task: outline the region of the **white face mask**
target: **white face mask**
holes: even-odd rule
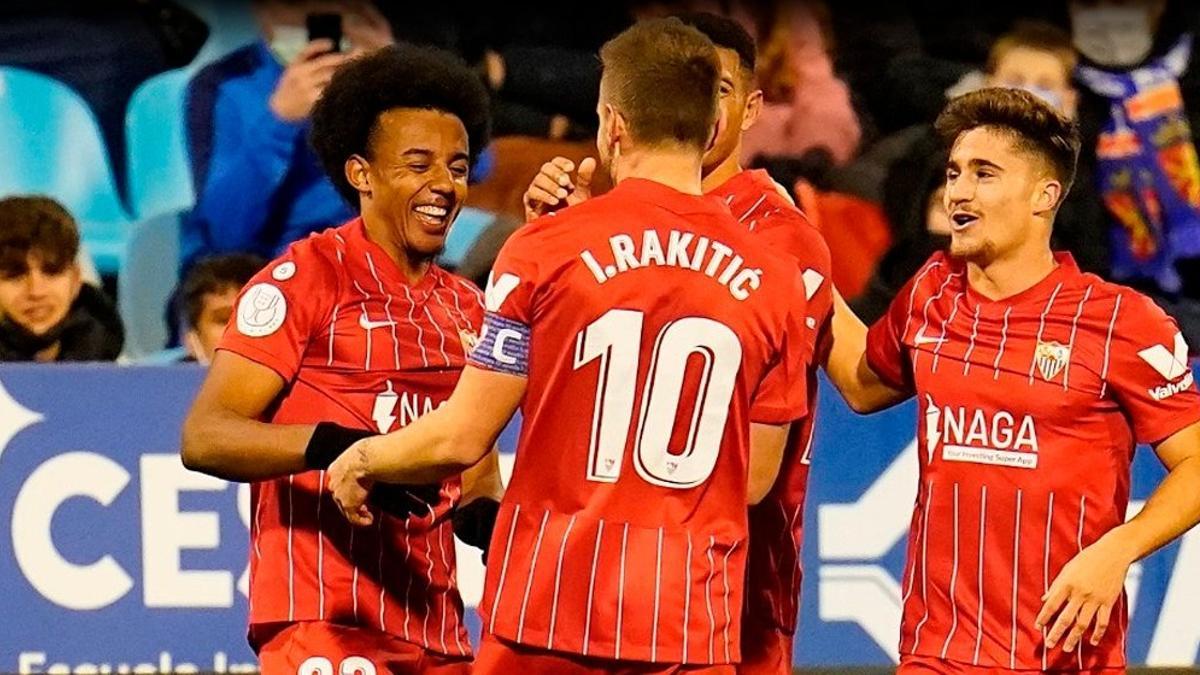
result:
[[[286,66],[290,64],[295,60],[309,43],[307,28],[303,26],[284,25],[276,24],[271,27],[272,37],[270,44],[270,49],[280,63]]]
[[[1108,5],[1104,4],[1094,7],[1085,7],[1073,2],[1071,11],[1073,42],[1081,54],[1100,65],[1109,66],[1127,66],[1139,63],[1148,56],[1152,48],[1154,37],[1151,25],[1151,7],[1139,3],[1127,6]]]

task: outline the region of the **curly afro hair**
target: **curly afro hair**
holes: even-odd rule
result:
[[[467,131],[472,165],[488,142],[490,131],[490,102],[487,92],[478,76],[460,59],[452,53],[433,48],[404,44],[386,47],[354,59],[338,69],[313,109],[310,141],[326,173],[342,196],[353,207],[358,208],[358,193],[345,178],[345,160],[356,154],[371,159],[371,138],[381,114],[396,107],[437,110],[459,117]]]

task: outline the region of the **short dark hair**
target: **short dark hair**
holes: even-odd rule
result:
[[[1063,185],[1063,198],[1068,193],[1074,181],[1081,144],[1080,132],[1076,124],[1034,94],[1020,89],[994,87],[979,90],[962,95],[950,101],[935,122],[935,128],[947,146],[952,146],[961,134],[980,127],[994,128],[1010,134],[1021,149],[1040,156],[1051,166],[1057,180]]]
[[[607,42],[600,50],[605,95],[628,121],[630,134],[639,141],[651,145],[674,143],[705,148],[716,120],[720,66],[713,43],[699,31],[672,17],[642,21],[635,24]]]
[[[741,66],[752,74],[756,67],[757,48],[755,40],[740,23],[730,18],[709,12],[686,12],[674,15],[685,24],[694,27],[711,40],[716,47],[732,50],[737,53]]]
[[[382,48],[350,61],[338,69],[313,109],[310,140],[328,176],[350,205],[358,207],[358,193],[345,177],[345,161],[356,154],[370,159],[371,139],[382,113],[399,108],[426,109],[441,111],[456,116],[463,124],[467,132],[472,164],[487,144],[490,133],[490,102],[487,92],[478,76],[458,57],[449,52],[430,47],[401,44]]]
[[[181,286],[178,298],[180,315],[186,327],[195,327],[198,323],[204,307],[204,295],[219,293],[231,288],[240,289],[257,273],[266,265],[266,260],[254,254],[228,254],[207,257],[196,262],[188,272]]]
[[[999,66],[1000,61],[1014,49],[1023,48],[1051,54],[1058,58],[1064,69],[1064,73],[1069,81],[1078,59],[1070,34],[1063,29],[1050,23],[1030,20],[1016,22],[1010,31],[997,39],[990,49],[985,69],[988,74],[994,74]]]
[[[60,271],[72,264],[79,252],[80,236],[76,221],[63,206],[53,199],[42,196],[15,196],[0,199],[0,277],[12,277],[21,275],[28,271],[28,258],[32,252],[38,257],[46,269]]]

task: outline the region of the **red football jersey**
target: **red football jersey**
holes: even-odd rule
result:
[[[909,539],[900,652],[1006,669],[1086,669],[1123,667],[1128,605],[1122,596],[1102,643],[1081,642],[1074,653],[1045,649],[1044,634],[1033,626],[1045,592],[1069,559],[1125,520],[1134,444],[1158,442],[1200,419],[1200,400],[1187,364],[1187,347],[1176,324],[1147,298],[1129,289],[1080,272],[1068,255],[1057,254],[1058,268],[1032,287],[1006,300],[990,301],[969,289],[964,265],[939,252],[916,274],[869,333],[867,355],[872,369],[890,385],[915,392],[919,409],[920,486]]]
[[[717,199],[687,195],[651,181],[630,178],[605,195],[531,223],[508,240],[495,265],[487,296],[488,315],[471,363],[529,377],[514,471],[494,532],[482,605],[486,629],[500,638],[543,649],[628,661],[722,664],[739,660],[739,620],[746,558],[746,507],[750,422],[785,424],[805,415],[804,388],[786,386],[801,381],[808,357],[803,338],[803,286],[794,264],[761,244]]]
[[[276,424],[328,422],[385,433],[401,427],[446,401],[455,385],[482,320],[482,294],[471,283],[433,266],[416,285],[408,284],[385,251],[368,239],[361,220],[298,241],[257,275],[244,289],[220,347],[274,369],[288,384],[265,419]],[[326,489],[323,470],[252,484],[250,608],[251,641],[255,641],[255,625],[318,619],[378,629],[438,652],[465,656],[470,650],[462,619],[462,603],[455,586],[455,549],[448,513],[462,493],[458,478],[444,482],[440,501],[428,515],[403,518],[378,513],[372,528],[355,528],[342,518]]]
[[[806,373],[809,414],[798,422],[792,432],[776,484],[766,499],[750,509],[749,569],[744,610],[758,624],[768,625],[790,634],[795,632],[802,577],[801,547],[803,534],[804,508],[811,456],[811,445],[817,398],[817,370],[823,358],[819,355],[829,342],[829,322],[832,309],[831,258],[828,246],[820,233],[780,191],[779,187],[764,170],[745,170],[734,176],[710,193],[723,199],[739,222],[773,248],[791,257],[801,270],[807,307],[805,334],[811,351],[817,354]]]

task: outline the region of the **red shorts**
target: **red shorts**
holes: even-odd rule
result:
[[[792,675],[793,671],[792,663],[794,636],[784,632],[773,626],[758,623],[747,619],[742,626],[742,662],[738,667],[738,674],[743,675]]]
[[[931,657],[911,655],[903,655],[896,675],[993,675],[997,673],[1031,673],[1036,671],[1027,670],[1019,671],[972,665],[949,660],[944,660]],[[1126,671],[1125,667],[1082,670],[1058,670],[1046,672],[1079,675],[1125,675]]]
[[[471,660],[434,653],[392,635],[368,629],[345,626],[324,622],[300,622],[287,626],[271,637],[258,651],[262,675],[340,675],[345,672],[361,675],[471,675]]]
[[[622,662],[540,650],[509,642],[488,635],[483,638],[475,663],[473,673],[477,675],[711,675],[737,675],[733,665],[698,665],[656,664],[640,662]]]

